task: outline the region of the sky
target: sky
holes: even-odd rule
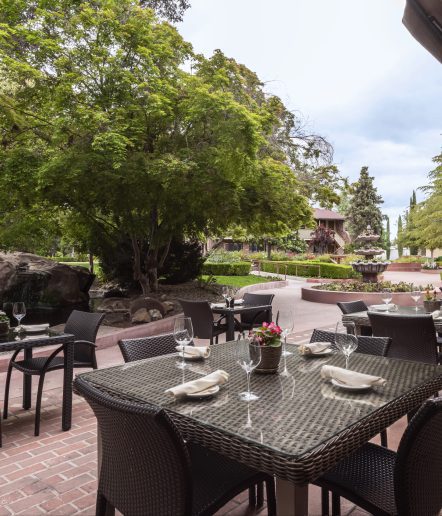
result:
[[[401,23],[405,0],[192,0],[191,5],[178,29],[186,40],[192,43],[196,52],[210,56],[216,48],[255,71],[263,82],[268,93],[279,95],[289,109],[300,112],[306,120],[308,129],[326,137],[335,148],[334,159],[342,174],[352,181],[357,180],[361,166],[367,166],[384,201],[382,212],[390,216],[393,233],[397,218],[407,207],[412,190],[426,184],[428,172],[435,167],[431,159],[442,151],[442,65],[418,43],[413,38]],[[425,196],[418,190],[418,201]]]

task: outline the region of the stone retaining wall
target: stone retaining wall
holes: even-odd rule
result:
[[[309,287],[303,287],[301,290],[301,295],[303,300],[317,303],[334,304],[338,302],[346,302],[359,300],[363,300],[367,305],[376,304],[383,304],[382,297],[382,293],[341,292],[329,291],[316,289]],[[411,298],[411,294],[406,292],[404,293],[392,293],[392,302],[400,306],[414,306],[414,302]]]
[[[417,272],[421,271],[421,263],[419,262],[407,263],[395,263],[393,262],[388,265],[386,270],[392,272],[392,271],[401,272]]]

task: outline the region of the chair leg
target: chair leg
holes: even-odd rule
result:
[[[35,428],[34,435],[37,436],[39,435],[40,427],[41,405],[41,402],[44,382],[45,376],[45,374],[42,374],[39,379],[38,389],[37,394],[36,408],[35,419]]]
[[[336,493],[332,493],[332,516],[340,516],[341,513],[340,508],[340,496],[335,494]]]
[[[256,487],[257,496],[256,499],[256,507],[259,508],[263,506],[264,502],[264,487],[263,483],[259,483]]]
[[[96,510],[96,516],[110,516],[115,514],[115,508],[106,500],[105,496],[98,492],[97,491]]]
[[[322,515],[325,516],[329,516],[329,492],[326,488],[322,487],[321,490],[321,495]]]
[[[252,486],[250,486],[248,491],[249,497],[249,507],[256,507],[256,486],[254,485]]]
[[[268,515],[271,516],[276,516],[276,503],[275,484],[273,479],[265,481],[266,487],[267,509]]]
[[[215,343],[218,344],[219,336],[220,335],[216,335],[215,339]]]
[[[12,370],[12,366],[11,361],[8,367],[5,385],[4,405],[4,409],[3,418],[7,420],[8,414],[8,409],[9,395],[10,385]]]
[[[380,434],[381,440],[381,446],[388,448],[387,430],[382,430]]]

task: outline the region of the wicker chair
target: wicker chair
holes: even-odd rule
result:
[[[411,421],[402,438],[397,452],[369,443],[363,446],[316,481],[315,484],[349,500],[374,515],[428,516],[438,514],[442,507],[442,438],[442,398],[427,400]],[[334,510],[333,514],[341,513]]]
[[[175,341],[173,333],[159,335],[142,338],[130,339],[121,339],[118,343],[125,362],[130,362],[168,354],[175,353],[177,344]]]
[[[266,310],[256,310],[242,313],[240,317],[240,322],[242,331],[252,329],[261,326],[263,322],[271,322],[271,313],[270,316]],[[252,306],[256,306],[271,305],[275,294],[261,294],[245,293],[243,297],[245,305]]]
[[[392,341],[387,354],[388,357],[428,363],[438,363],[438,358],[436,334],[433,320],[431,315],[393,315],[382,313],[369,312],[368,314],[373,330],[373,335],[380,336],[390,337]]]
[[[178,299],[183,309],[185,317],[191,317],[194,333],[194,337],[201,339],[208,339],[212,345],[214,337],[217,344],[219,335],[227,332],[227,324],[220,322],[226,317],[223,316],[214,321],[212,311],[209,302],[205,301],[193,301]]]
[[[74,310],[69,317],[65,326],[64,332],[74,335],[75,339],[74,354],[74,368],[91,368],[96,369],[97,365],[95,349],[96,348],[95,341],[98,329],[103,319],[105,314],[85,312]],[[8,414],[8,407],[10,383],[13,368],[21,372],[25,375],[34,376],[39,376],[39,380],[36,403],[35,426],[34,436],[39,436],[41,407],[41,403],[44,381],[46,373],[56,370],[64,369],[64,357],[59,355],[63,350],[63,346],[60,346],[48,356],[38,357],[27,360],[20,360],[16,361],[16,357],[20,353],[20,349],[13,354],[9,363],[6,379],[3,418],[7,420]]]
[[[343,314],[349,314],[358,312],[367,311],[368,308],[365,302],[361,300],[350,302],[338,302],[337,305],[341,310]],[[367,336],[372,336],[372,329],[368,326],[362,326],[360,331],[362,335]]]
[[[84,396],[96,415],[101,442],[102,458],[98,482],[96,516],[103,516],[115,509],[128,516],[161,515],[211,515],[243,490],[259,482],[266,482],[269,514],[275,514],[275,498],[273,478],[194,444],[185,442],[163,409],[151,405],[120,400],[98,390],[80,378],[75,379],[75,390]]]

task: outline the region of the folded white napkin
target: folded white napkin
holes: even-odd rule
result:
[[[176,350],[181,354],[182,354],[184,350],[184,356],[193,357],[191,358],[195,357],[208,358],[210,355],[210,348],[207,346],[176,346]]]
[[[431,314],[434,320],[435,319],[442,317],[442,310],[436,310]]]
[[[327,379],[334,379],[344,384],[351,386],[369,385],[374,386],[384,386],[387,380],[381,377],[369,375],[345,369],[328,365],[324,365],[321,369],[321,377]]]
[[[28,332],[36,331],[34,332],[43,331],[49,328],[49,324],[47,323],[43,323],[45,324],[27,325],[22,324],[21,326],[24,331],[30,331]]]
[[[387,304],[383,304],[371,305],[369,306],[369,310],[384,311],[388,311],[392,310],[397,307],[396,306],[394,303],[391,303]]]
[[[310,343],[303,345],[302,344],[299,348],[299,352],[304,355],[314,354],[317,353],[321,353],[331,348],[331,344],[328,342],[313,342],[315,343]]]
[[[170,394],[176,398],[182,396],[189,394],[201,392],[206,390],[211,387],[215,385],[221,385],[227,382],[229,378],[229,374],[222,370],[218,370],[208,375],[198,379],[181,384],[172,388],[166,390],[165,392]]]

